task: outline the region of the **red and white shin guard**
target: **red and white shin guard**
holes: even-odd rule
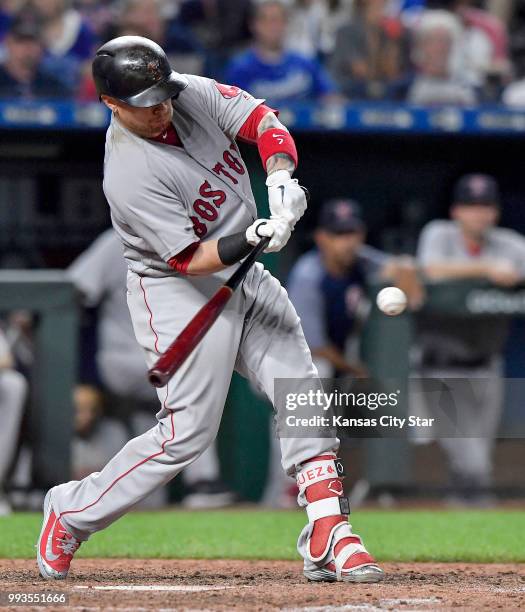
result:
[[[302,531],[298,540],[297,548],[304,560],[304,574],[309,580],[316,581],[376,582],[382,579],[384,575],[364,546],[360,537],[352,533],[348,518],[350,511],[348,500],[343,494],[342,480],[344,476],[343,466],[334,454],[325,454],[311,459],[302,464],[296,476],[299,489],[298,504],[306,508],[309,522]]]

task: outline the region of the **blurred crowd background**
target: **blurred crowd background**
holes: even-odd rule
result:
[[[90,73],[90,60],[96,47],[119,35],[139,35],[149,37],[164,47],[177,71],[204,75],[245,88],[274,104],[311,100],[389,100],[421,105],[454,104],[464,106],[501,103],[515,107],[525,106],[525,2],[519,0],[139,0],[1,0],[0,5],[0,43],[1,47],[0,96],[11,98],[72,98],[84,101],[97,99]]]
[[[387,468],[386,486],[376,492],[388,503],[396,486],[400,495],[424,494],[448,503],[489,505],[506,491],[523,498],[523,439],[495,444],[502,422],[525,422],[521,396],[508,401],[503,376],[522,378],[525,365],[525,308],[515,322],[501,312],[489,317],[429,313],[433,285],[472,282],[507,291],[520,291],[525,281],[525,179],[522,169],[521,135],[444,133],[350,131],[338,130],[295,129],[300,156],[299,177],[312,193],[312,202],[285,252],[264,262],[282,281],[302,319],[306,337],[322,375],[358,378],[377,373],[378,362],[389,360],[390,371],[418,377],[482,378],[491,381],[487,392],[467,398],[461,405],[479,435],[445,441],[414,440],[410,452],[380,440],[375,447],[358,442],[343,445],[343,455],[349,455],[347,486],[357,504],[370,494],[370,463]],[[157,41],[167,52],[175,70],[208,76],[243,88],[276,108],[299,102],[316,109],[354,102],[392,102],[427,107],[467,108],[476,105],[502,105],[525,110],[525,1],[517,0],[51,0],[0,0],[0,98],[12,100],[8,116],[25,107],[16,100],[96,101],[90,63],[97,46],[118,35],[142,35]],[[5,117],[0,146],[0,275],[5,283],[17,278],[16,270],[35,271],[34,286],[44,281],[46,269],[61,269],[75,288],[80,320],[74,386],[56,430],[63,433],[71,420],[71,476],[76,479],[98,470],[129,439],[153,425],[158,399],[146,381],[144,359],[134,339],[125,296],[125,264],[112,229],[101,186],[104,130],[97,128],[44,124],[39,129],[13,128]],[[271,434],[271,408],[267,400],[234,377],[219,441],[172,486],[144,502],[148,508],[179,500],[190,508],[211,508],[248,500],[276,507],[295,507],[296,489],[280,470],[278,441]],[[0,515],[14,508],[39,508],[45,487],[55,483],[48,473],[42,476],[39,415],[43,396],[56,385],[56,378],[38,379],[41,361],[53,363],[55,347],[48,335],[45,353],[39,343],[43,312],[42,304],[2,309],[0,325]],[[407,291],[411,316],[388,328],[372,307],[371,287],[392,283]],[[243,148],[261,214],[266,204],[264,178],[255,149]],[[366,351],[366,336],[376,331],[375,356]]]

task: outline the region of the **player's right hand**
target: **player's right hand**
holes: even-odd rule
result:
[[[303,215],[307,207],[308,200],[307,193],[304,188],[300,186],[297,179],[292,179],[289,171],[285,170],[279,170],[268,175],[266,182],[268,189],[268,196],[271,218],[282,218],[288,222],[292,230],[297,222]]]
[[[490,264],[487,271],[488,280],[495,284],[504,287],[512,287],[518,284],[522,280],[522,276],[511,262],[503,260],[499,260]]]
[[[271,237],[268,247],[264,250],[265,253],[276,252],[280,251],[287,243],[291,235],[291,229],[289,223],[284,219],[280,217],[266,219],[259,219],[246,229],[246,238],[249,244],[256,246],[263,237]]]

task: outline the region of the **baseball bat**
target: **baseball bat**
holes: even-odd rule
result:
[[[255,261],[268,245],[270,241],[270,237],[265,237],[254,247],[246,258],[225,284],[221,286],[208,302],[200,309],[148,372],[149,382],[155,387],[161,387],[165,386],[211,327],[223,310],[233,293]]]

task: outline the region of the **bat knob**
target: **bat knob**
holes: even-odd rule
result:
[[[151,385],[157,388],[163,387],[168,383],[168,378],[160,371],[154,368],[148,371],[148,379]]]

